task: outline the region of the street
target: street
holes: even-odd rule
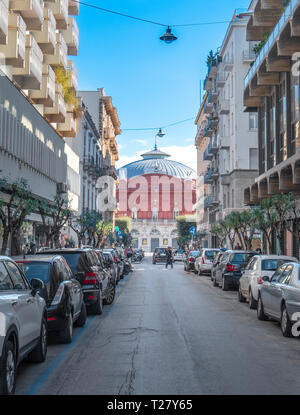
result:
[[[76,329],[73,343],[69,345],[49,344],[47,360],[43,364],[35,365],[24,362],[19,366],[16,394],[22,395],[26,394],[67,395],[84,394],[134,395],[143,394],[167,395],[234,394],[298,394],[300,389],[299,370],[300,366],[299,339],[284,339],[276,322],[258,322],[255,311],[250,311],[248,305],[238,303],[236,292],[225,292],[213,287],[209,277],[184,273],[182,264],[176,264],[173,271],[165,269],[163,265],[152,265],[151,257],[147,256],[143,263],[134,265],[135,271],[120,282],[113,306],[106,306],[102,316],[91,316],[83,329]]]

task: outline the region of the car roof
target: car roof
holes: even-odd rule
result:
[[[298,263],[297,258],[291,256],[279,255],[260,255],[262,256],[258,256],[263,260],[268,259],[285,259],[292,260],[296,262],[297,261]]]
[[[258,255],[256,251],[252,251],[240,250],[229,250],[224,253],[252,253],[258,256],[261,256],[259,255]]]
[[[37,252],[36,255],[44,255],[52,254],[73,253],[78,253],[92,251],[92,249],[90,248],[63,248],[59,249],[53,249],[42,252]]]
[[[46,255],[40,255],[36,256],[36,255],[25,256],[25,259],[23,256],[18,257],[14,257],[14,260],[18,262],[53,262],[56,258],[60,258],[62,256],[58,255],[50,255],[44,254]]]
[[[12,258],[5,256],[0,256],[0,260],[3,260],[1,261],[6,260],[14,260]]]

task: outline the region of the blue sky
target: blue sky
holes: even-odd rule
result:
[[[208,25],[196,27],[173,28],[179,39],[171,45],[165,44],[158,39],[165,31],[163,27],[131,20],[120,16],[109,14],[81,5],[80,15],[77,19],[80,32],[80,40],[79,53],[75,60],[79,73],[79,90],[93,90],[104,86],[107,95],[113,96],[113,103],[117,108],[123,129],[131,128],[158,127],[192,117],[196,117],[200,102],[200,86],[206,74],[206,57],[210,49],[216,50],[221,44],[228,24]],[[235,9],[246,9],[251,0],[231,0],[210,2],[201,0],[86,0],[87,3],[167,24],[180,24],[230,20]],[[196,130],[194,120],[168,129],[165,137],[160,143],[160,147],[169,151],[174,159],[194,167],[196,162],[196,152],[193,147]],[[137,158],[138,154],[153,147],[155,131],[139,131],[137,132],[124,132],[118,139],[120,154],[120,166]]]

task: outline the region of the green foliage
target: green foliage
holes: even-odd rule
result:
[[[72,79],[72,75],[68,73],[67,72],[62,66],[56,66],[54,69],[56,79],[56,83],[62,85],[63,94],[65,102],[74,106],[74,109],[77,109],[78,105],[78,102],[76,98],[76,93],[73,89],[69,87],[71,79]]]
[[[262,38],[261,42],[257,44],[253,47],[253,50],[256,55],[257,56],[260,52],[262,48],[263,48],[269,37],[269,32],[264,32]]]
[[[194,215],[187,215],[185,216],[179,216],[176,218],[177,226],[177,230],[178,236],[177,241],[179,246],[181,247],[186,244],[186,243],[192,239],[191,235],[188,230],[192,227],[196,227],[196,216]]]
[[[25,220],[26,216],[30,214],[36,210],[37,204],[36,200],[32,196],[30,188],[25,179],[20,179],[13,181],[3,176],[0,180],[0,190],[7,196],[5,200],[0,200],[0,220],[2,229],[3,239],[1,253],[5,255],[9,238],[11,235],[14,243],[13,255],[20,254],[20,234],[21,228]]]
[[[129,217],[118,217],[120,218],[116,218],[115,222],[115,226],[118,227],[123,232],[127,231],[131,231],[132,223],[132,219]]]
[[[218,53],[214,53],[211,49],[207,57],[206,63],[208,68],[210,68],[212,66],[216,66],[217,62],[217,59]]]

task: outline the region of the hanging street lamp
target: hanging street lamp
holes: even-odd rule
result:
[[[161,40],[168,44],[169,44],[177,40],[178,39],[171,31],[171,29],[169,25],[168,27],[165,34],[159,38],[161,39]]]
[[[157,144],[157,137],[161,138],[165,136],[166,134],[162,132],[162,131],[161,127],[155,137],[155,150],[156,150],[158,149]]]

